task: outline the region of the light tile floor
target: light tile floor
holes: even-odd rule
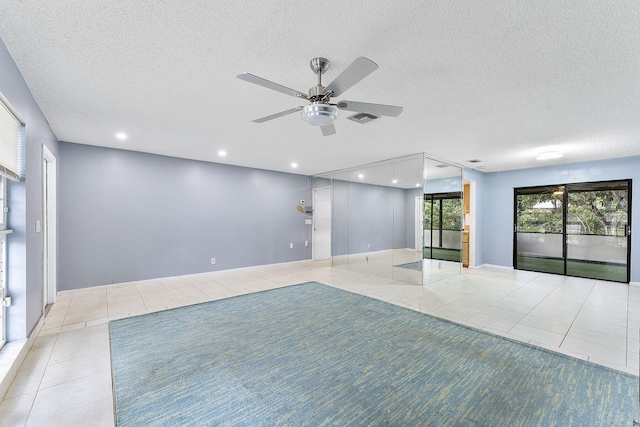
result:
[[[382,300],[459,323],[540,346],[627,372],[638,374],[640,314],[640,287],[617,283],[495,268],[465,269],[461,275],[426,272],[427,285],[421,286],[328,266],[327,262],[305,261],[156,280],[128,283],[61,293],[48,314],[40,332],[0,406],[0,426],[114,426],[108,331],[109,320],[310,281],[315,281]]]

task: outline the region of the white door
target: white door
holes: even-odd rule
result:
[[[332,216],[331,193],[331,188],[319,188],[313,190],[313,225],[312,242],[313,240],[312,255],[314,260],[325,260],[331,258],[331,230]]]

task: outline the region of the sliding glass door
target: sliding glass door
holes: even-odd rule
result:
[[[624,282],[628,282],[629,248],[630,244],[629,209],[630,181],[625,181],[569,185],[567,192],[567,271],[568,275]]]
[[[425,211],[424,220],[424,258],[451,261],[461,262],[462,222],[462,201],[460,192],[452,193],[424,194],[424,207]]]
[[[518,188],[515,193],[514,267],[519,269],[622,282],[629,282],[630,246],[630,214],[631,180],[572,184],[554,186]]]
[[[515,189],[515,212],[516,217],[514,251],[514,267],[519,269],[560,274],[564,274],[563,231],[563,220],[564,216],[563,195],[564,188],[555,186]]]

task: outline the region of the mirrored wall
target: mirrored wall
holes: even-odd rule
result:
[[[311,180],[314,197],[313,216],[314,259],[319,260],[327,256],[329,251],[332,266],[379,277],[393,279],[415,284],[424,284],[450,276],[460,274],[460,262],[462,242],[462,204],[455,202],[454,192],[461,201],[462,181],[462,170],[457,166],[432,159],[423,154],[410,156],[313,176]],[[434,226],[434,195],[445,192],[452,196],[444,204],[440,203],[438,210],[444,217],[437,217],[438,227]],[[327,199],[331,202],[330,213],[319,202]],[[331,223],[329,234],[322,224]],[[457,221],[452,219],[457,214]],[[430,210],[427,216],[427,206]]]
[[[464,250],[468,251],[468,234],[464,233],[463,191],[462,168],[450,163],[425,156],[424,170],[425,176],[423,192],[424,196],[423,239],[423,284],[441,280],[451,276],[460,274]],[[467,238],[467,246],[463,247],[463,239]]]

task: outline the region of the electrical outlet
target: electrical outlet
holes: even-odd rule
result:
[[[290,248],[292,249],[294,247],[293,243],[290,243]]]
[[[211,258],[210,262],[211,262],[212,265],[216,264],[216,258]]]
[[[368,248],[372,247],[371,246],[370,242],[369,244],[368,242]]]

